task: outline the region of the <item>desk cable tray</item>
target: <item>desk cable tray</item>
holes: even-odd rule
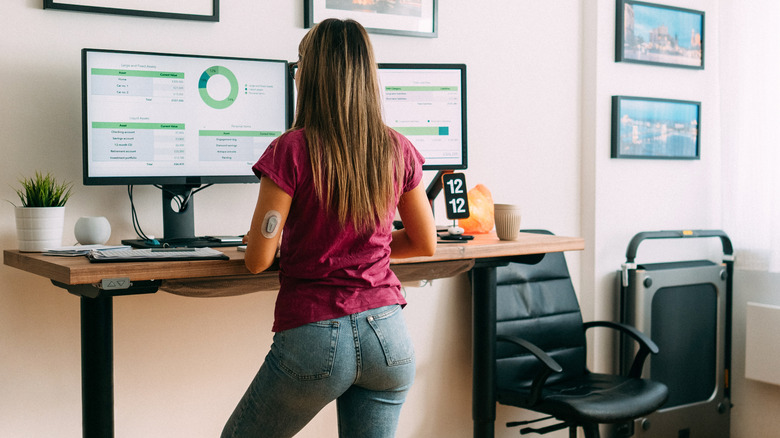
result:
[[[166,248],[154,249],[124,249],[96,250],[90,251],[87,255],[88,260],[93,263],[110,262],[130,262],[153,261],[180,261],[203,260],[229,260],[228,256],[218,250],[203,247],[205,248],[174,248],[170,249]]]

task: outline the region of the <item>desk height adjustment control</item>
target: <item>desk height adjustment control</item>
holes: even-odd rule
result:
[[[96,298],[103,295],[111,296],[134,295],[156,293],[162,282],[161,280],[131,281],[128,277],[123,277],[119,278],[111,278],[103,279],[99,282],[91,284],[66,284],[52,279],[52,282],[55,286],[63,288],[72,294],[82,297],[91,298]]]
[[[104,290],[121,290],[130,288],[132,285],[132,283],[128,277],[124,277],[120,278],[116,278],[102,279],[99,287]]]

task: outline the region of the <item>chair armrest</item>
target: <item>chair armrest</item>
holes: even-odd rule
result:
[[[643,366],[646,359],[650,353],[655,354],[659,353],[659,347],[649,337],[632,326],[620,323],[609,321],[592,321],[584,323],[585,330],[597,326],[615,329],[623,333],[628,335],[636,341],[640,347],[635,357],[629,372],[628,376],[634,378],[640,378]]]
[[[533,355],[546,367],[540,371],[534,378],[531,389],[531,394],[528,401],[529,405],[535,405],[541,398],[541,391],[546,381],[553,372],[559,373],[563,371],[561,365],[545,352],[532,343],[524,339],[515,336],[503,335],[496,335],[496,342],[508,342],[518,346],[526,350]]]

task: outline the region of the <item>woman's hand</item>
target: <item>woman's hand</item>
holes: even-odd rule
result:
[[[393,232],[393,237],[390,245],[391,251],[390,258],[406,258],[420,256],[430,256],[434,254],[436,247],[436,227],[431,207],[421,182],[417,187],[403,194],[399,200],[398,210],[405,228]]]

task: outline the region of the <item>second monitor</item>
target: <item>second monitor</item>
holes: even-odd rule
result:
[[[385,123],[408,138],[425,158],[424,170],[449,170],[466,169],[468,164],[467,141],[466,66],[461,64],[380,63],[378,67],[380,88]],[[290,89],[292,120],[294,116],[297,95],[295,86],[291,84]]]
[[[424,170],[451,170],[467,168],[466,77],[466,66],[462,64],[379,64],[379,77],[385,123],[390,127],[407,137],[425,158]]]

